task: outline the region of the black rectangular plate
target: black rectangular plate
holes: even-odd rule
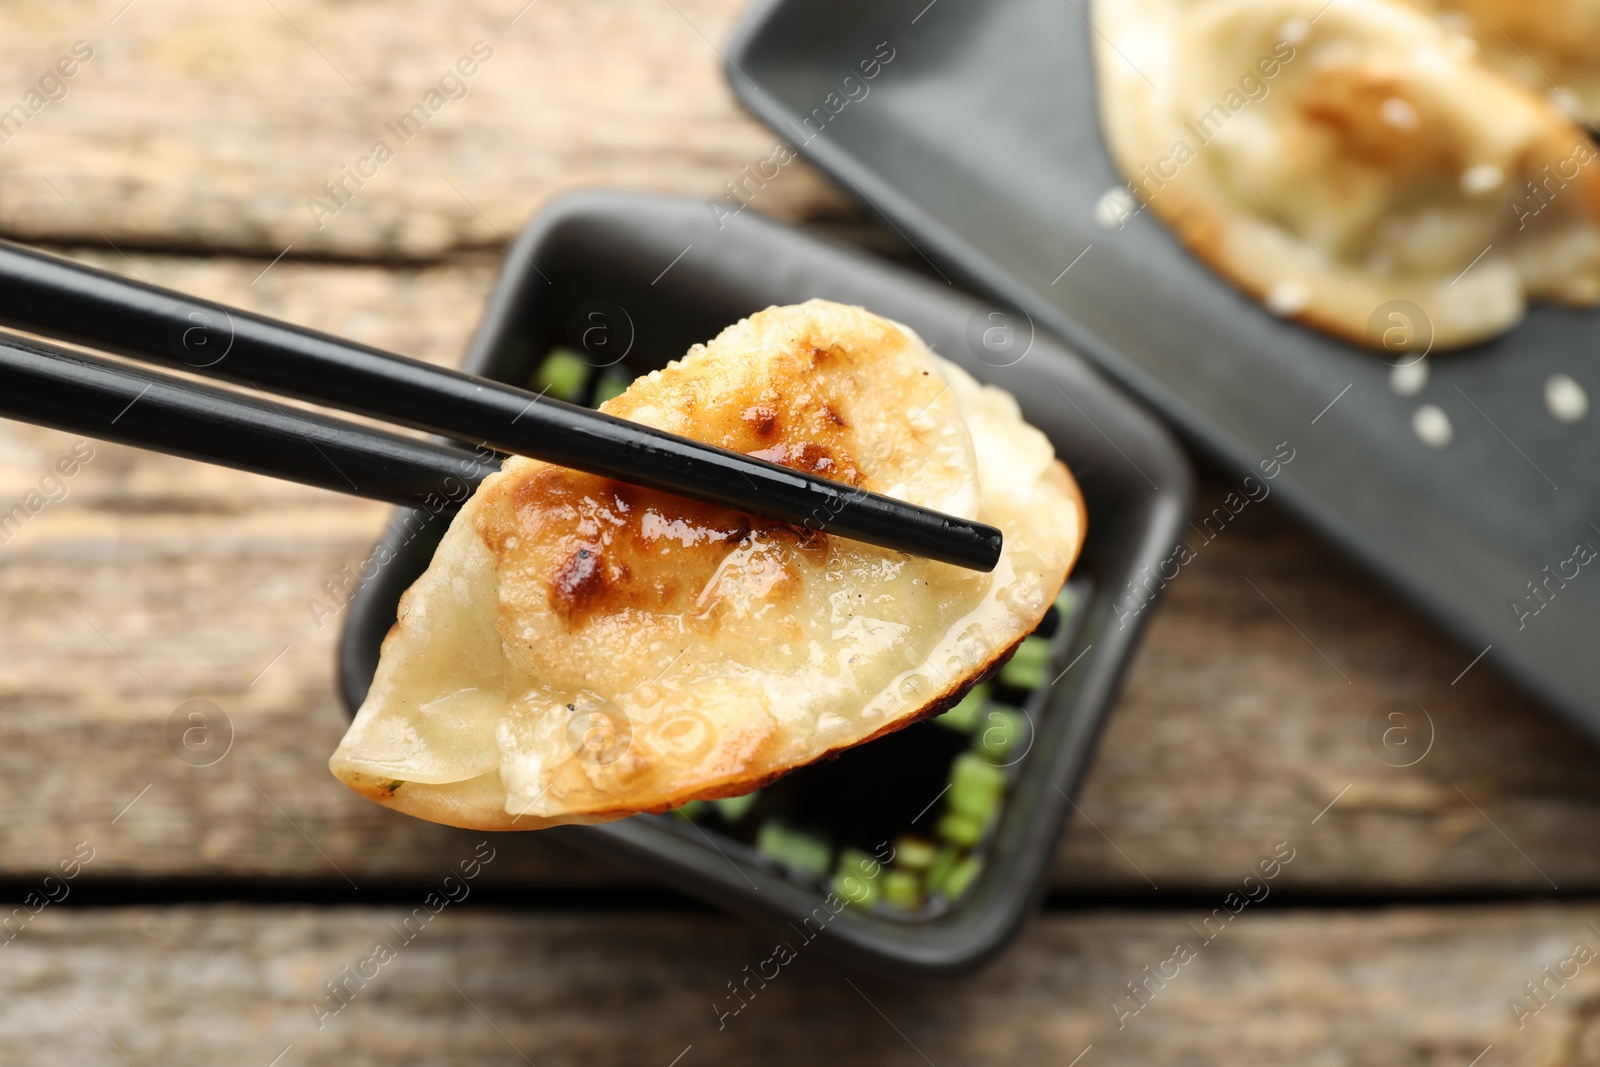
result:
[[[1089,516],[1087,542],[1073,576],[1089,578],[1095,595],[1079,612],[1072,646],[1059,654],[1083,657],[1055,686],[994,838],[985,872],[968,901],[943,917],[923,923],[894,922],[845,909],[816,941],[819,950],[904,975],[950,973],[968,968],[1000,949],[1044,890],[1069,802],[1146,616],[1127,624],[1112,615],[1115,593],[1166,554],[1191,505],[1192,479],[1185,457],[1165,429],[1075,355],[1040,336],[1015,364],[999,369],[978,361],[967,348],[968,326],[993,310],[958,292],[749,213],[719,228],[702,201],[592,192],[559,200],[529,226],[510,255],[464,369],[491,378],[525,385],[545,353],[593,324],[609,328],[636,373],[661,365],[757,309],[819,297],[861,305],[912,327],[938,352],[1017,396],[1028,420],[1048,434],[1082,486]],[[730,909],[787,930],[821,904],[821,898],[742,849],[717,849],[667,816],[643,816],[594,827],[551,830],[571,843],[637,862],[643,870]],[[359,591],[351,607],[340,650],[342,691],[352,712],[366,696],[382,639],[395,621],[397,601],[430,560],[444,523],[404,544],[399,513],[385,542],[396,557]]]
[[[1232,465],[1251,471],[1283,441],[1297,452],[1277,483],[1283,499],[1323,533],[1410,599],[1464,644],[1463,668],[1478,652],[1592,734],[1600,735],[1600,572],[1540,586],[1556,594],[1537,615],[1521,615],[1512,604],[1540,607],[1527,585],[1567,566],[1579,541],[1600,547],[1600,411],[1575,425],[1558,424],[1545,410],[1542,385],[1551,373],[1567,373],[1600,399],[1600,314],[1536,307],[1513,333],[1476,349],[1430,357],[1431,376],[1421,394],[1403,399],[1391,390],[1386,360],[1268,315],[1190,256],[1147,211],[1116,232],[1095,224],[1093,207],[1122,180],[1104,148],[1097,115],[1087,0],[893,0],[867,5],[831,0],[764,0],[753,7],[727,50],[730,84],[756,114],[885,217],[944,270],[1034,317],[1172,420],[1180,431]],[[1411,425],[1422,403],[1442,407],[1454,427],[1454,442],[1441,452],[1422,445]],[[842,80],[881,50],[894,56],[869,82]],[[820,106],[826,122],[801,123]]]

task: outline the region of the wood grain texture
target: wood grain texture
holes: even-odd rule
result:
[[[338,616],[318,624],[311,603],[333,604],[323,585],[365,557],[388,512],[380,505],[112,446],[99,446],[94,460],[0,552],[4,654],[0,663],[0,875],[41,873],[78,839],[101,850],[91,876],[410,881],[431,876],[438,855],[463,836],[386,812],[346,791],[324,769],[346,721],[332,687]],[[1451,685],[1470,658],[1315,542],[1267,501],[1246,512],[1186,567],[1157,613],[1085,785],[1054,876],[1058,889],[1122,893],[1232,885],[1280,839],[1302,849],[1283,885],[1324,892],[1572,891],[1600,886],[1600,855],[1577,845],[1600,834],[1600,798],[1587,745],[1479,666]],[[95,254],[98,261],[157,281],[440,362],[458,360],[492,282],[494,256],[405,269],[283,261],[258,280],[259,261]],[[533,835],[519,836],[494,878],[558,886],[641,881]],[[1386,699],[1415,700],[1432,715],[1437,737],[1426,759],[1404,770],[1379,763],[1364,739],[1368,715]],[[192,768],[170,754],[165,725],[179,706],[195,699],[215,702],[233,721],[235,745],[217,766]],[[73,439],[9,422],[0,427],[0,502],[20,501]],[[1202,503],[1226,491],[1215,479],[1202,488]]]
[[[1591,903],[1299,910],[1276,905],[1299,894],[1595,893],[1600,884],[1600,791],[1592,746],[1516,693],[1461,650],[1267,504],[1253,505],[1176,580],[1152,624],[1083,788],[1054,873],[1059,891],[1145,898],[1163,911],[1046,912],[989,971],[944,988],[902,987],[843,971],[807,948],[721,1029],[714,1004],[772,953],[775,934],[699,912],[500,910],[479,906],[489,890],[581,901],[649,880],[532,834],[502,835],[468,902],[448,907],[406,946],[394,932],[409,907],[357,906],[378,893],[423,896],[482,839],[388,813],[344,790],[324,769],[346,721],[333,689],[338,614],[319,625],[311,605],[367,554],[387,507],[103,444],[64,488],[44,479],[72,437],[0,422],[0,517],[31,492],[57,496],[0,547],[0,881],[16,899],[57,887],[43,878],[82,841],[95,852],[66,899],[25,921],[0,909],[0,1062],[8,1064],[700,1064],[1235,1064],[1558,1065],[1600,1062],[1600,963],[1555,982],[1578,943],[1600,952],[1600,913]],[[9,10],[0,45],[0,120],[79,39],[95,53],[18,131],[0,125],[0,234],[54,244],[113,269],[445,364],[457,361],[484,306],[505,241],[557,193],[593,185],[710,196],[770,152],[774,137],[733,103],[716,50],[746,0],[424,0],[399,7],[374,0],[206,5],[197,0],[65,0]],[[799,161],[759,192],[757,210],[826,225],[882,254],[906,251]],[[495,52],[421,131],[339,204],[325,193],[478,40]],[[244,891],[351,901],[347,906],[76,907],[92,891],[192,892],[197,879]],[[168,720],[190,700],[213,701],[231,722],[232,746],[215,766],[188,766],[169,750]],[[1427,709],[1433,743],[1412,767],[1388,767],[1368,746],[1369,716],[1394,699]],[[1279,840],[1297,850],[1272,892],[1205,944],[1197,901],[1218,903]],[[398,956],[319,1029],[311,1002],[384,940]],[[1125,984],[1161,967],[1181,940],[1198,953],[1134,1015]],[[1209,508],[1229,487],[1212,473],[1199,498]]]
[[[1355,890],[1591,890],[1600,884],[1600,856],[1580,844],[1600,836],[1600,779],[1595,773],[1596,750],[1584,737],[1535,705],[1480,663],[1462,675],[1474,657],[1311,536],[1269,500],[1249,508],[1210,543],[1191,537],[1199,558],[1183,570],[1151,624],[1078,802],[1084,815],[1072,825],[1057,870],[1058,884],[1147,887],[1134,865],[1158,885],[1226,881],[1273,841],[1288,840],[1304,847],[1289,884]],[[1409,703],[1416,728],[1408,739],[1411,751],[1387,750],[1399,767],[1380,759],[1368,740],[1369,719],[1392,702]],[[1199,512],[1209,511],[1232,486],[1214,473],[1199,492]]]
[[[380,504],[102,443],[59,501],[38,512],[0,552],[0,603],[5,605],[0,687],[0,872],[42,871],[80,839],[99,847],[97,877],[269,876],[291,880],[431,876],[439,854],[463,835],[396,817],[349,793],[328,774],[325,764],[347,721],[333,690],[335,642],[343,614],[318,614],[311,605],[340,606],[324,586],[367,557],[391,510]],[[253,283],[265,264],[252,261],[98,256],[93,259],[155,281],[437,361],[457,363],[493,280],[494,257],[421,270],[282,263]],[[53,431],[0,423],[0,511],[23,499],[74,439]],[[226,757],[214,766],[192,767],[171,754],[165,728],[180,704],[211,700],[230,718],[235,739]],[[495,877],[568,882],[617,877],[611,869],[530,836],[510,848]]]
[[[1124,913],[1050,914],[1035,921],[1019,947],[979,976],[944,987],[899,986],[841,969],[801,942],[787,966],[765,965],[781,936],[712,917],[664,915],[521,914],[474,909],[447,906],[405,945],[395,931],[407,910],[207,907],[91,910],[48,908],[0,951],[0,1059],[13,1064],[266,1065],[285,1051],[283,1065],[673,1064],[1038,1065],[1206,1064],[1466,1066],[1492,1045],[1484,1063],[1546,1067],[1594,1063],[1600,1055],[1600,962],[1566,966],[1567,981],[1549,981],[1543,1007],[1515,1016],[1508,1002],[1584,946],[1600,950],[1595,907],[1539,906],[1244,913],[1206,945],[1193,931],[1200,915]],[[380,941],[395,951],[392,961],[368,968],[337,1013],[323,986],[371,957]],[[1136,1015],[1125,984],[1161,967],[1182,941],[1196,958],[1171,967]],[[748,1004],[736,1015],[717,1015],[739,1005],[727,986],[759,971],[775,978],[750,980]]]
[[[650,3],[594,0],[425,0],[400,9],[378,0],[330,4],[291,0],[218,7],[200,0],[137,1],[117,16],[126,0],[68,0],[9,13],[0,49],[0,111],[23,98],[49,65],[81,39],[95,53],[65,85],[66,97],[46,104],[0,147],[8,179],[0,189],[0,230],[27,240],[277,254],[280,250],[376,258],[427,258],[465,247],[500,247],[550,196],[579,187],[619,187],[721,197],[726,183],[771,154],[776,137],[740,110],[723,84],[719,52],[743,0],[680,0]],[[787,219],[839,212],[847,202],[806,163],[792,162],[759,195],[759,209]],[[427,96],[477,42],[492,52],[471,77],[447,83],[439,108],[407,143],[388,128]],[[368,171],[332,199],[322,186],[345,180],[346,169]],[[380,140],[394,153],[387,163],[362,163]]]

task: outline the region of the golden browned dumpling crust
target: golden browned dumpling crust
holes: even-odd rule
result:
[[[1475,42],[1395,0],[1096,0],[1097,68],[1102,124],[1113,156],[1130,184],[1123,208],[1103,202],[1101,220],[1118,226],[1139,201],[1150,207],[1196,255],[1271,310],[1359,344],[1390,350],[1461,347],[1500,335],[1521,320],[1530,300],[1588,307],[1600,303],[1600,168],[1591,138],[1548,101],[1482,63]]]
[[[1006,546],[995,572],[981,574],[514,456],[482,486],[453,522],[429,569],[404,597],[367,700],[330,763],[338,778],[380,803],[434,821],[484,830],[605,821],[710,797],[741,795],[792,769],[940,711],[1000,662],[1042,618],[1075,560],[1085,532],[1081,496],[1044,436],[1023,422],[1015,401],[932,354],[910,330],[856,308],[814,301],[755,314],[602,406],[610,413],[1002,528]]]

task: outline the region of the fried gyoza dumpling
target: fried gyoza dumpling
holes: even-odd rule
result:
[[[1098,67],[1103,124],[1113,155],[1137,194],[1193,252],[1276,313],[1300,319],[1357,343],[1401,348],[1381,309],[1408,300],[1426,313],[1415,334],[1416,345],[1447,349],[1494,337],[1519,321],[1530,298],[1585,307],[1600,302],[1600,177],[1593,141],[1552,106],[1477,61],[1471,42],[1392,0],[1098,0]]]
[[[1016,401],[933,355],[912,331],[853,307],[814,301],[755,314],[602,406],[612,414],[999,527],[1006,541],[998,567],[985,575],[514,456],[484,484],[454,520],[429,569],[405,596],[366,701],[330,763],[349,786],[388,806],[435,821],[487,830],[606,821],[704,798],[744,794],[788,770],[906,725],[951,704],[1037,625],[1063,583],[1085,535],[1081,496],[1045,436],[1022,421]]]
[[[1589,125],[1600,125],[1600,0],[1406,0],[1432,16],[1448,30],[1471,37],[1481,51],[1483,62],[1535,93],[1546,96],[1572,116]]]

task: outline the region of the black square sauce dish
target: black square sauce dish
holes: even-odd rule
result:
[[[1088,512],[1087,542],[1066,587],[1038,630],[997,674],[945,714],[798,770],[754,793],[607,824],[542,831],[628,862],[689,893],[776,928],[792,951],[815,951],[900,977],[960,974],[1000,951],[1044,891],[1073,794],[1149,611],[1129,608],[1173,547],[1192,497],[1192,478],[1182,453],[1161,424],[1028,320],[830,242],[747,213],[731,218],[699,201],[633,194],[584,193],[550,205],[516,241],[463,369],[579,403],[596,403],[756,310],[818,297],[858,305],[914,328],[937,353],[1016,396],[1028,421],[1045,432],[1080,484]],[[341,687],[352,714],[364,698],[400,597],[426,566],[446,524],[399,514],[385,538],[391,560],[355,594],[340,648]]]

